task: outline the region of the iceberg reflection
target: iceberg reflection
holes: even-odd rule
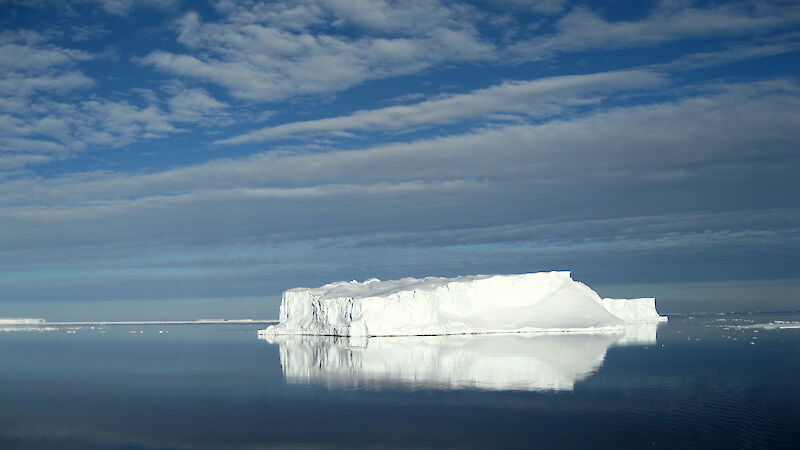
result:
[[[366,338],[315,336],[270,336],[263,339],[280,346],[280,361],[286,381],[293,384],[318,384],[336,388],[375,389],[397,384],[415,388],[446,389],[525,390],[531,391],[552,390],[572,390],[575,383],[585,379],[601,367],[608,348],[614,345],[646,345],[655,343],[657,323],[628,327],[625,332],[606,334],[515,334],[379,337]]]

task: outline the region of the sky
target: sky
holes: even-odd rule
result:
[[[800,273],[800,5],[795,0],[586,2],[563,0],[476,0],[472,1],[310,0],[306,1],[0,0],[0,314],[92,313],[96,308],[141,317],[181,305],[204,304],[203,311],[240,316],[260,298],[270,299],[270,314],[282,290],[340,280],[568,270],[604,295],[655,296],[671,310],[800,309]]]

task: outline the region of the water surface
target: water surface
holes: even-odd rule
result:
[[[400,448],[453,447],[480,448],[688,448],[711,447],[791,448],[800,438],[800,390],[794,377],[800,372],[800,329],[773,330],[735,327],[778,320],[799,321],[799,314],[744,314],[675,316],[656,330],[629,331],[628,335],[508,336],[350,339],[284,338],[272,343],[256,339],[256,326],[240,325],[116,327],[38,332],[0,332],[0,447],[9,448],[161,448],[280,447]]]

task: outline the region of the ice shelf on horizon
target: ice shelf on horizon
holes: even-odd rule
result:
[[[0,325],[27,325],[44,324],[46,320],[39,318],[4,318],[0,317]]]
[[[260,336],[281,335],[386,336],[467,334],[521,332],[595,332],[620,331],[627,324],[666,321],[666,317],[657,315],[654,298],[620,299],[602,298],[585,284],[572,280],[569,272],[555,271],[509,275],[475,275],[452,278],[430,277],[382,281],[375,278],[364,281],[335,282],[316,288],[295,288],[283,292],[280,310],[280,323],[259,331]]]

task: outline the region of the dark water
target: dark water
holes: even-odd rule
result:
[[[116,327],[99,330],[0,333],[0,448],[265,448],[365,448],[796,448],[800,439],[800,329],[767,330],[729,327],[777,320],[800,321],[799,314],[673,316],[669,323],[659,327],[656,344],[646,330],[638,337],[581,336],[388,339],[376,340],[292,339],[271,343],[256,339],[255,327],[241,325]]]

